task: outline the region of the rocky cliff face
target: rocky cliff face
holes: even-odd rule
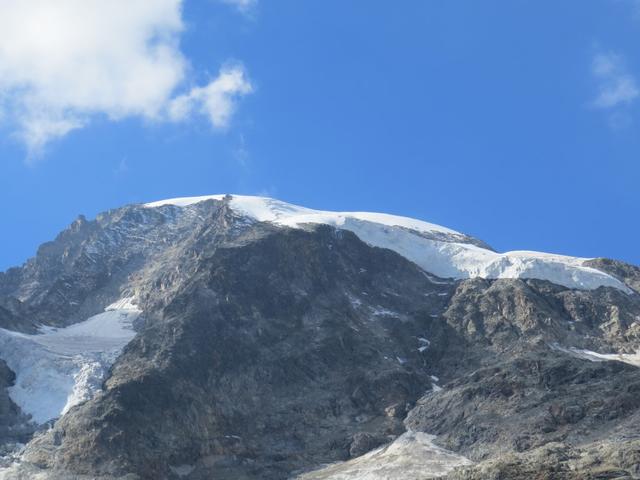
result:
[[[143,312],[133,325],[135,335],[102,378],[102,388],[78,402],[47,427],[35,425],[11,398],[15,372],[0,364],[0,441],[7,445],[29,441],[16,464],[0,472],[0,478],[211,479],[354,478],[353,469],[369,472],[367,478],[430,478],[447,474],[452,478],[538,478],[639,478],[640,371],[634,354],[640,343],[640,296],[636,292],[640,269],[617,262],[596,259],[577,269],[585,276],[593,269],[602,287],[576,290],[540,278],[440,278],[392,249],[374,247],[362,235],[372,227],[358,222],[356,232],[330,223],[308,222],[291,227],[234,209],[230,196],[185,205],[132,206],[107,212],[93,221],[80,218],[22,267],[0,274],[0,326],[29,338],[45,326],[62,329],[129,302]],[[482,250],[485,244],[465,237],[420,234],[421,241],[462,242]]]

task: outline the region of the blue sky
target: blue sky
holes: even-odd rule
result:
[[[416,1],[185,0],[125,1],[102,2],[63,0],[65,7],[51,16],[32,1],[18,2],[0,15],[0,210],[2,226],[1,269],[21,263],[81,213],[89,216],[128,203],[224,192],[265,195],[319,209],[382,211],[425,219],[481,238],[499,250],[539,250],[582,256],[606,256],[640,264],[637,240],[640,229],[640,2],[630,0],[566,1]]]

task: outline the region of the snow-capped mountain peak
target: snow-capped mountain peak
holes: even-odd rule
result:
[[[339,212],[316,210],[288,203],[268,197],[218,194],[207,196],[175,198],[144,204],[145,207],[152,208],[170,205],[181,207],[185,207],[209,200],[223,201],[228,195],[231,208],[258,221],[271,222],[293,227],[307,223],[318,223],[342,226],[349,219],[355,219],[390,226],[402,227],[424,233],[431,232],[437,232],[454,235],[463,235],[454,230],[431,223],[406,217],[381,213],[363,212]]]
[[[168,199],[145,204],[146,209],[170,206],[184,208],[209,200],[228,201],[231,208],[239,214],[256,220],[298,229],[309,224],[324,224],[353,232],[362,240],[370,245],[395,251],[428,272],[443,278],[465,279],[478,277],[491,279],[506,278],[530,278],[544,280],[570,288],[579,289],[595,289],[602,286],[613,287],[629,293],[630,289],[618,279],[606,273],[586,265],[590,259],[530,251],[495,252],[479,240],[448,228],[420,220],[382,213],[360,212],[338,212],[315,210],[264,197],[219,194],[207,196]]]

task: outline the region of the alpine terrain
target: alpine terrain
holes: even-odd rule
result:
[[[422,221],[384,214],[317,211],[262,197],[214,195],[127,206],[99,214],[94,221],[81,216],[23,265],[0,273],[0,479],[336,480],[509,479],[640,479],[640,268],[613,260],[578,258],[524,251],[499,253],[479,239]]]

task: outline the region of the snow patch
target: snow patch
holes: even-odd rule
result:
[[[410,260],[425,271],[443,278],[461,279],[478,277],[491,279],[508,278],[531,278],[545,280],[568,288],[581,289],[595,289],[602,286],[617,288],[627,293],[632,292],[625,284],[610,275],[585,265],[588,259],[528,251],[518,251],[499,253],[475,245],[470,238],[454,230],[434,224],[406,217],[371,212],[335,212],[315,210],[286,203],[271,198],[233,195],[230,200],[230,207],[240,214],[258,220],[299,229],[308,224],[325,224],[353,232],[363,241],[373,246],[390,249]],[[185,207],[209,200],[223,200],[225,195],[177,198],[145,204],[148,209],[169,205]]]
[[[370,307],[370,308],[372,315],[376,316],[387,317],[397,317],[401,316],[398,313],[383,307]]]
[[[418,351],[421,353],[425,352],[429,347],[431,342],[427,339],[423,337],[418,337],[418,344],[419,342]]]
[[[354,459],[344,462],[336,463],[315,471],[299,475],[296,480],[403,480],[407,479],[424,480],[431,478],[444,476],[456,467],[470,465],[472,462],[466,458],[437,446],[432,441],[437,437],[425,433],[408,431],[403,434],[391,443]]]
[[[640,367],[640,350],[633,354],[623,353],[614,353],[604,354],[584,349],[578,349],[573,347],[567,348],[561,347],[555,344],[552,348],[567,353],[575,357],[594,362],[611,361],[618,361],[638,367]]]
[[[109,305],[105,309],[105,311],[120,310],[139,310],[138,306],[135,305],[135,297],[125,297]]]
[[[10,397],[26,413],[31,415],[34,422],[41,424],[63,415],[72,407],[93,397],[100,389],[106,374],[124,346],[135,336],[132,324],[141,312],[129,299],[109,305],[108,311],[94,316],[82,322],[63,328],[42,327],[38,334],[30,335],[0,328],[0,354],[10,368],[16,375],[15,385],[8,389]]]

